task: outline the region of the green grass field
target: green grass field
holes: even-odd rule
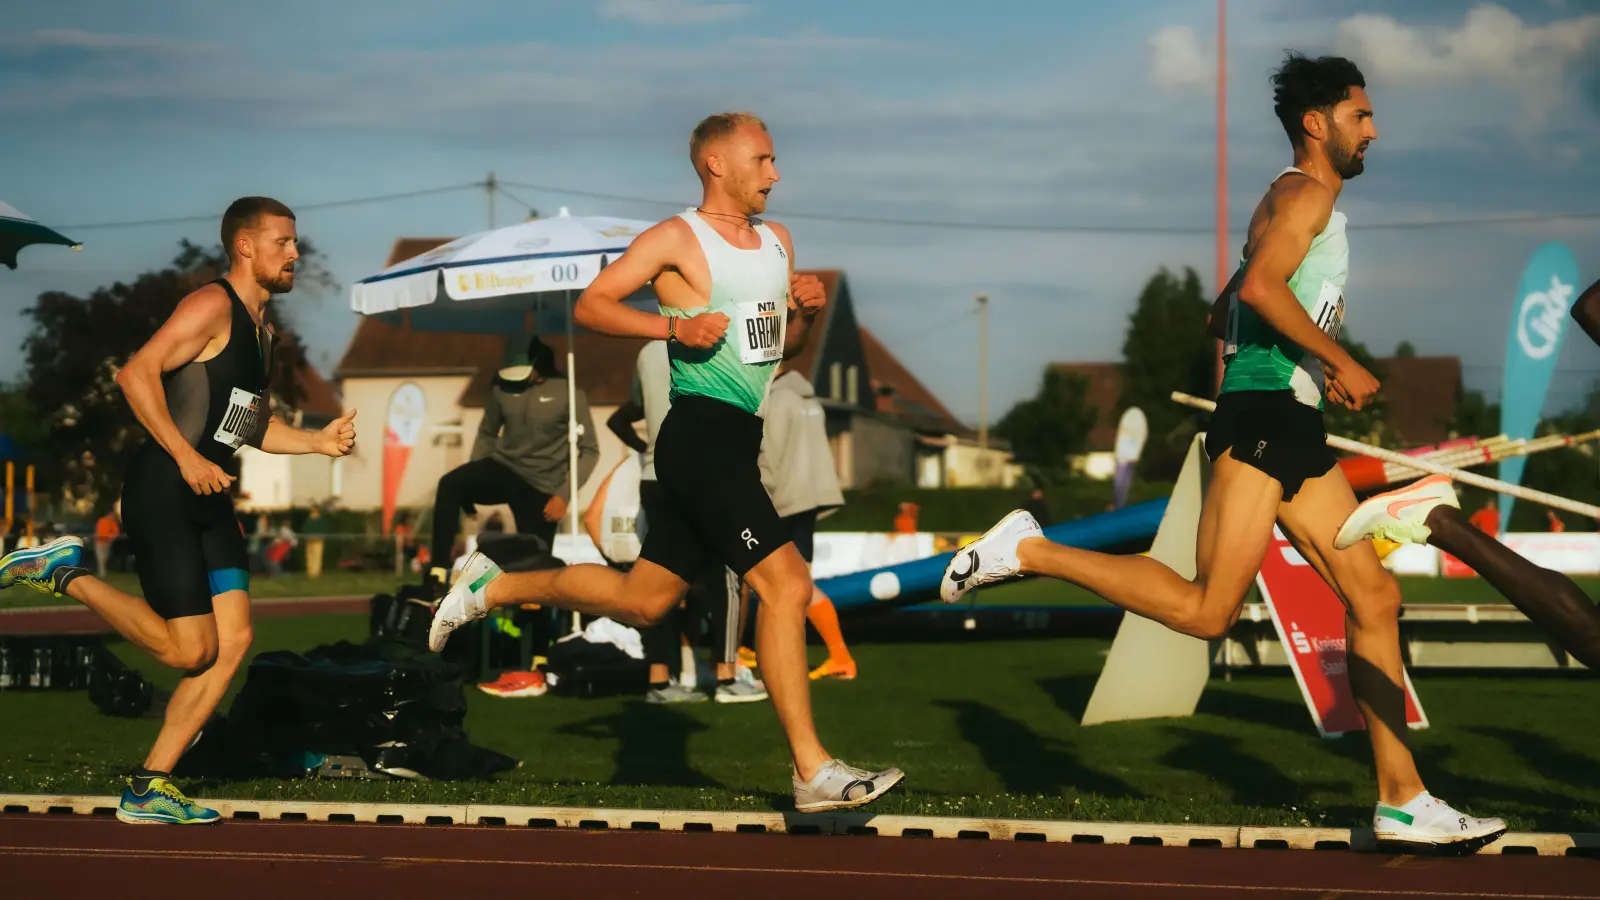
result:
[[[857,646],[861,678],[815,685],[817,725],[832,751],[859,765],[898,764],[909,773],[905,787],[873,806],[884,813],[1248,824],[1354,826],[1368,819],[1374,794],[1368,745],[1361,735],[1320,740],[1287,670],[1214,679],[1193,718],[1077,726],[1108,644],[1088,639]],[[650,706],[637,699],[496,699],[469,688],[468,734],[476,744],[519,758],[520,769],[483,782],[239,781],[189,784],[202,796],[769,810],[788,808],[786,754],[770,704]],[[1416,758],[1433,792],[1472,811],[1505,816],[1515,829],[1600,831],[1600,682],[1588,676],[1434,675],[1423,669],[1412,676],[1433,727],[1412,736]],[[0,701],[0,792],[112,793],[120,789],[119,772],[139,762],[159,722],[102,717],[82,693],[5,692]],[[320,643],[365,637],[360,615],[262,619],[255,649],[307,649]],[[117,652],[167,689],[176,679],[121,643]]]

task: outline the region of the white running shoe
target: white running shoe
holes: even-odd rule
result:
[[[1042,536],[1042,530],[1036,519],[1027,511],[1015,509],[981,537],[957,551],[945,571],[940,584],[940,598],[947,603],[954,603],[972,588],[1002,581],[1020,575],[1021,567],[1018,558],[1018,546],[1023,539]]]
[[[1442,504],[1459,508],[1459,502],[1450,479],[1442,475],[1433,475],[1403,488],[1373,496],[1360,504],[1343,523],[1335,538],[1335,549],[1346,549],[1364,539],[1380,538],[1397,543],[1425,544],[1432,531],[1424,523],[1431,510]]]
[[[823,764],[810,782],[803,782],[792,778],[796,808],[800,812],[817,812],[852,808],[865,805],[890,790],[904,778],[904,773],[895,767],[879,772],[872,772],[852,767],[837,759],[832,759]]]
[[[467,558],[456,581],[435,610],[429,634],[428,645],[431,652],[441,652],[451,632],[467,623],[485,617],[488,611],[484,593],[488,585],[502,573],[499,567],[481,552],[475,552]]]
[[[1478,818],[1465,815],[1424,791],[1402,806],[1394,807],[1380,802],[1376,806],[1373,823],[1376,840],[1381,844],[1395,843],[1417,845],[1466,852],[1474,852],[1492,842],[1507,830],[1506,822],[1498,818]]]

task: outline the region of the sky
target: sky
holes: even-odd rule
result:
[[[962,420],[977,422],[976,293],[990,296],[990,416],[1031,394],[1048,362],[1116,360],[1139,287],[1159,268],[1195,267],[1208,287],[1215,281],[1216,6],[1213,0],[921,2],[913,0],[488,0],[451,4],[283,1],[253,8],[184,0],[152,4],[81,0],[71,4],[7,4],[0,46],[0,199],[84,242],[83,251],[31,246],[16,271],[0,270],[0,380],[19,377],[27,307],[46,289],[80,293],[166,264],[183,238],[214,244],[219,214],[237,195],[268,194],[298,209],[298,229],[325,253],[341,292],[283,297],[320,370],[330,374],[355,328],[348,284],[381,268],[397,236],[457,236],[490,226],[487,192],[472,186],[386,201],[319,208],[319,204],[481,183],[488,172],[516,185],[495,200],[496,225],[558,210],[659,220],[699,201],[686,150],[691,126],[708,112],[749,108],[770,123],[782,176],[767,213],[792,228],[799,267],[845,269],[859,316]],[[1233,0],[1227,20],[1229,220],[1233,247],[1264,187],[1291,160],[1287,140],[1272,113],[1268,77],[1286,48],[1349,56],[1365,71],[1381,135],[1338,203],[1351,222],[1346,331],[1381,355],[1407,340],[1421,353],[1460,356],[1467,386],[1496,396],[1521,269],[1541,244],[1561,241],[1576,255],[1583,285],[1600,276],[1600,1]],[[1565,347],[1546,410],[1574,404],[1600,375],[1600,351],[1575,330]],[[1571,213],[1590,217],[1374,230],[1364,226]],[[942,222],[941,227],[835,223],[806,214]],[[1075,231],[1021,231],[1019,226],[1091,226]]]

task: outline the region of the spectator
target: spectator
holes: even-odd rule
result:
[[[307,518],[300,531],[305,537],[305,565],[308,578],[320,578],[322,571],[325,537],[329,530],[327,522],[322,517],[319,507],[314,506],[309,509]]]
[[[109,511],[96,522],[95,531],[95,544],[98,575],[102,580],[106,578],[108,563],[113,543],[121,533],[118,512],[114,509]]]
[[[635,520],[629,523],[635,533],[630,553],[636,558],[653,510],[659,510],[666,501],[654,471],[654,444],[671,404],[669,356],[665,340],[646,343],[637,356],[629,401],[618,408],[606,423],[619,440],[638,453],[638,466],[631,470],[626,463],[618,469],[626,476],[626,495]],[[695,576],[681,606],[691,611],[687,615],[691,622],[710,620],[709,636],[721,635],[721,643],[712,650],[718,684],[712,698],[721,703],[757,702],[768,698],[764,687],[740,661],[738,639],[741,629],[739,580],[722,563],[710,563]],[[640,631],[650,669],[649,702],[694,702],[705,697],[670,679],[673,661],[682,659],[685,612],[674,608],[662,622]],[[590,508],[616,506],[599,493]],[[618,515],[605,513],[607,529],[620,520]],[[644,421],[646,436],[641,438],[634,424]],[[625,485],[619,481],[610,490],[621,491]],[[615,534],[608,532],[607,543],[616,542]],[[603,548],[609,559],[614,551]]]
[[[916,503],[902,502],[899,505],[899,511],[894,520],[893,529],[896,534],[914,534],[918,532],[918,521],[919,507]]]
[[[290,554],[299,541],[286,519],[280,521],[277,527],[264,538],[266,544],[265,557],[269,577],[274,578],[281,576]]]
[[[817,515],[841,507],[844,502],[827,434],[825,412],[808,380],[798,370],[790,370],[774,380],[768,395],[760,463],[763,483],[797,550],[809,565],[813,560]],[[842,635],[837,613],[829,597],[814,584],[806,616],[828,647],[829,658],[809,675],[812,679],[829,678],[853,680],[858,668]]]
[[[1497,500],[1492,496],[1486,499],[1482,507],[1471,515],[1468,522],[1491,537],[1498,537],[1499,517]]]
[[[1546,513],[1548,524],[1548,528],[1551,533],[1561,533],[1565,531],[1565,526],[1564,522],[1555,511],[1547,508]]]
[[[568,382],[556,367],[554,350],[534,336],[527,347],[527,364],[500,369],[484,407],[484,414],[469,461],[441,477],[436,494],[428,584],[442,596],[451,566],[450,552],[458,532],[462,510],[476,504],[509,504],[517,532],[539,537],[546,551],[552,550],[558,523],[566,516],[570,499],[570,466]],[[577,477],[580,484],[586,481],[599,459],[599,449],[585,392],[577,390],[575,416],[579,428]]]
[[[1041,527],[1048,527],[1052,522],[1043,488],[1035,487],[1031,492],[1029,500],[1024,505],[1024,509],[1035,517]]]

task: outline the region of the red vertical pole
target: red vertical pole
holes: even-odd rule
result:
[[[1226,110],[1226,0],[1218,0],[1217,15],[1217,115],[1216,133],[1217,139],[1216,207],[1217,211],[1216,230],[1216,290],[1220,293],[1226,285],[1231,273],[1230,264],[1228,220]],[[1223,370],[1222,344],[1219,340],[1216,351],[1216,389],[1220,390]]]

